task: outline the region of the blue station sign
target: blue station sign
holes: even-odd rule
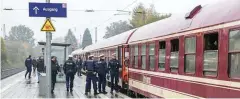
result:
[[[31,3],[30,1],[29,6],[29,17],[50,17],[48,18],[53,17],[67,17],[67,4],[65,3]]]

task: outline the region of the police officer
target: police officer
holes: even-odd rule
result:
[[[69,55],[69,59],[64,63],[64,67],[62,68],[64,68],[64,72],[66,76],[66,87],[68,92],[69,90],[69,82],[70,84],[70,92],[74,91],[71,89],[73,88],[74,76],[76,73],[76,68],[77,70],[75,62],[73,60],[73,56],[71,55]]]
[[[51,91],[52,95],[54,92],[53,93],[55,86],[56,80],[56,76],[59,71],[59,67],[57,63],[57,58],[54,56],[52,56],[51,59],[51,76],[52,84],[51,88],[52,86]]]
[[[82,76],[81,73],[82,65],[82,61],[81,57],[79,57],[76,62],[77,68],[77,74],[78,76]]]
[[[96,74],[96,66],[95,62],[96,63],[93,59],[93,55],[90,55],[88,60],[85,61],[83,65],[85,67],[83,68],[86,72],[86,77],[87,75],[86,80],[85,95],[88,95],[88,92],[90,92],[91,88],[90,89],[91,85],[91,80],[93,84],[94,94],[95,95],[99,94],[97,92],[97,88],[96,79],[97,81]]]
[[[32,66],[32,62],[31,55],[29,55],[28,59],[27,57],[25,61],[25,65],[27,69],[27,70],[25,74],[25,80],[28,73],[28,76],[29,80],[31,77]]]
[[[97,63],[97,71],[99,79],[97,80],[99,80],[98,85],[99,94],[100,93],[107,94],[106,90],[105,92],[106,82],[106,74],[108,70],[106,61],[104,59],[104,55],[102,54],[98,57],[100,57],[99,61]]]
[[[112,54],[112,58],[109,62],[108,66],[110,66],[108,68],[110,69],[111,81],[111,94],[113,94],[113,90],[114,88],[117,93],[118,91],[118,87],[117,89],[118,85],[119,73],[119,68],[121,68],[120,62],[116,59],[116,54],[114,54],[116,53]]]

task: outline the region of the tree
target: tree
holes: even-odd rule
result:
[[[121,21],[111,23],[110,26],[107,26],[106,29],[107,30],[104,36],[104,38],[108,38],[119,34],[121,33],[129,30],[132,29],[132,26],[127,23],[127,21],[123,21],[119,20]]]
[[[146,16],[145,12],[146,14],[146,9],[141,2],[138,6],[133,9],[132,19],[130,20],[130,24],[135,28],[139,27],[144,25],[145,24],[144,20],[145,21]]]
[[[160,20],[167,18],[171,16],[171,14],[161,15],[157,12],[156,11],[154,5],[150,5],[152,6],[149,8],[145,8],[141,2],[138,6],[133,9],[133,13],[134,12],[132,16],[132,20],[131,18],[130,23],[133,27],[134,28],[140,27],[147,24]]]
[[[71,44],[68,49],[69,55],[73,50],[75,48],[77,48],[77,44],[78,46],[76,38],[72,31],[69,29],[67,34],[64,39],[65,41],[65,43],[67,43]]]
[[[28,43],[32,46],[36,45],[35,44],[34,41],[36,40],[32,37],[34,36],[34,32],[28,27],[27,27],[24,25],[20,25],[18,26],[13,26],[10,31],[9,33],[9,37],[7,37],[8,40],[17,41],[27,42]]]
[[[83,36],[82,47],[85,48],[87,46],[92,44],[92,39],[89,29],[87,28],[84,32]]]

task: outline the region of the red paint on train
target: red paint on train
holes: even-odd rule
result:
[[[177,91],[182,92],[189,94],[206,98],[239,98],[240,96],[240,89],[234,88],[238,90],[234,90],[225,88],[219,88],[223,86],[214,87],[216,86],[207,85],[203,83],[199,84],[201,82],[195,83],[197,82],[191,82],[181,81],[176,79],[170,78],[166,78],[158,76],[149,75],[135,72],[130,71],[129,76],[132,79],[137,80],[143,83],[143,76],[146,76],[151,77],[151,84],[154,85]]]

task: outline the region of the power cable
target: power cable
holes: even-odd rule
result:
[[[139,0],[136,0],[134,1],[130,4],[125,7],[121,10],[116,10],[119,11],[123,11],[138,1]],[[96,26],[97,27],[98,27],[112,19],[115,15],[116,14],[113,15],[102,23]],[[117,13],[118,14],[121,12]],[[92,30],[92,29],[91,28],[91,30]]]

